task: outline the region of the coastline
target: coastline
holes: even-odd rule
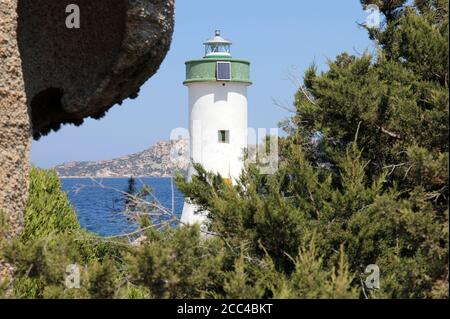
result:
[[[130,175],[126,176],[57,176],[61,179],[126,179],[131,177],[136,178],[174,178],[174,176],[170,175],[159,176],[149,175],[139,176]]]

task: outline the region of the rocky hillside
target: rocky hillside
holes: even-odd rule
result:
[[[159,142],[150,148],[141,152],[134,154],[111,160],[88,162],[72,162],[59,165],[55,167],[60,177],[116,177],[139,176],[164,177],[172,176],[177,171],[186,174],[189,165],[188,148],[188,140],[177,140],[175,141],[163,141]]]

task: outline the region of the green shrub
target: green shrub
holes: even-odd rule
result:
[[[24,215],[24,228],[22,234],[11,243],[3,242],[0,253],[0,257],[15,267],[15,274],[12,284],[13,288],[12,297],[21,298],[85,298],[94,297],[105,298],[114,296],[114,287],[109,284],[120,279],[120,275],[117,266],[108,260],[120,259],[123,249],[123,243],[107,243],[96,236],[81,229],[75,212],[66,195],[61,189],[61,183],[55,171],[41,170],[33,167],[30,173],[29,199]],[[81,289],[67,289],[65,285],[66,267],[71,264],[78,264],[82,272],[83,284]]]
[[[56,171],[41,170],[33,167],[30,173],[29,197],[27,206],[24,215],[24,229],[21,235],[23,241],[27,241],[45,237],[51,234],[69,233],[77,231],[80,229],[76,214],[65,193],[61,191],[61,184]]]

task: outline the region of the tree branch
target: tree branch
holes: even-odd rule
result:
[[[388,130],[382,126],[376,125],[377,128],[383,133],[389,135],[389,136],[394,138],[397,139],[401,139],[401,138],[400,134],[393,132]]]

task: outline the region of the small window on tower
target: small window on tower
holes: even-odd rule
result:
[[[227,130],[219,130],[218,133],[218,139],[219,143],[229,143],[229,131]]]
[[[230,81],[231,79],[231,63],[229,62],[217,62],[217,80],[220,81]]]

